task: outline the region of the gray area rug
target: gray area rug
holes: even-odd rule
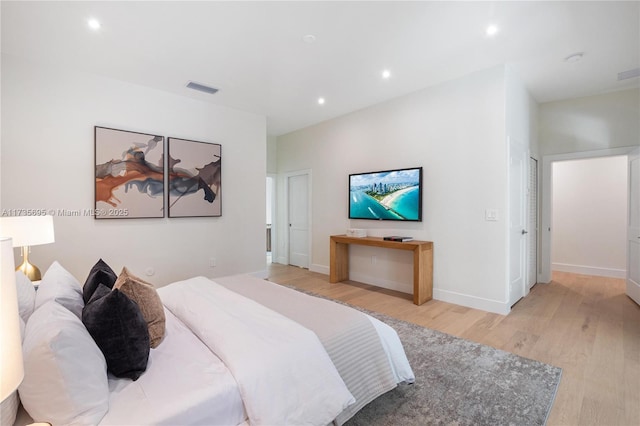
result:
[[[553,404],[562,373],[560,368],[446,334],[340,302],[364,312],[392,326],[398,333],[417,381],[410,385],[404,384],[374,400],[347,422],[346,426],[364,425],[368,426],[399,425],[405,426],[420,425],[544,425]],[[296,289],[315,296],[324,297],[310,292]]]

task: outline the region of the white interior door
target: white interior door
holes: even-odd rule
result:
[[[537,176],[538,178],[537,169],[538,161],[533,158],[529,158],[529,165],[528,200],[529,204],[528,209],[528,232],[526,235],[528,238],[528,270],[527,287],[531,288],[537,283],[537,261],[538,209],[538,202],[537,204],[538,193]]]
[[[309,213],[308,174],[288,176],[288,189],[289,247],[289,264],[300,267],[309,268]]]
[[[627,237],[628,242],[627,251],[627,293],[636,303],[640,304],[640,149],[637,149],[628,156],[628,175],[629,183],[628,188],[629,192],[628,201],[628,220]]]
[[[509,143],[509,260],[509,302],[511,306],[524,296],[527,271],[526,265],[527,261],[527,188],[527,173],[528,155],[524,147],[516,141],[510,138]]]

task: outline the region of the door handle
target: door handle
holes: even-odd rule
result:
[[[522,231],[522,235],[524,235],[528,233],[529,232],[523,229]]]

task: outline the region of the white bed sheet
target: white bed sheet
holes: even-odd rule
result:
[[[136,381],[109,376],[110,409],[100,423],[101,426],[142,424],[173,425],[248,425],[247,416],[237,383],[230,371],[216,355],[190,331],[188,327],[165,307],[166,325],[166,334],[161,344],[156,349],[151,349],[147,371]],[[405,382],[412,383],[415,379],[396,331],[385,323],[365,314],[374,326],[380,338],[398,383]]]
[[[204,277],[194,277],[162,288],[158,291],[165,307],[180,319],[215,353],[223,360],[235,377],[251,424],[268,426],[285,425],[324,425],[329,423],[355,400],[343,381],[317,335],[289,318]]]
[[[401,341],[396,331],[389,325],[363,312],[359,312],[363,315],[372,323],[379,337],[397,383],[415,383],[415,377],[407,358]],[[299,293],[294,289],[289,288],[276,283],[260,279],[250,274],[237,275],[219,278],[214,279],[216,282],[233,291],[237,291],[238,283],[251,282],[267,288],[277,290],[274,294],[274,298],[281,297],[280,292],[291,292],[301,294],[306,293]],[[251,289],[253,290],[248,297],[255,297],[255,289]],[[247,290],[238,292],[247,296]],[[277,305],[270,308],[278,311]],[[317,299],[326,301],[323,297],[318,297]],[[315,297],[310,295],[302,296],[303,297]]]
[[[403,382],[410,383],[415,383],[415,376],[404,351],[403,346],[395,329],[383,322],[364,313],[375,328],[380,338],[384,350],[386,354],[398,384]]]
[[[147,370],[137,381],[109,376],[110,409],[99,425],[141,425],[145,424],[164,425],[237,425],[243,423],[247,418],[242,400],[235,380],[223,362],[214,354],[177,318],[165,307],[166,325],[166,334],[158,348],[151,349]]]

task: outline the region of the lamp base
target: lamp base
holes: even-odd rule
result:
[[[28,256],[29,248],[30,247],[26,246],[22,248],[23,259],[23,263],[16,268],[16,271],[22,271],[27,277],[31,281],[41,281],[41,273],[39,269],[34,265],[30,263]]]
[[[41,280],[41,273],[39,269],[34,265],[24,261],[21,265],[16,268],[16,271],[21,270],[29,279],[32,282]]]

